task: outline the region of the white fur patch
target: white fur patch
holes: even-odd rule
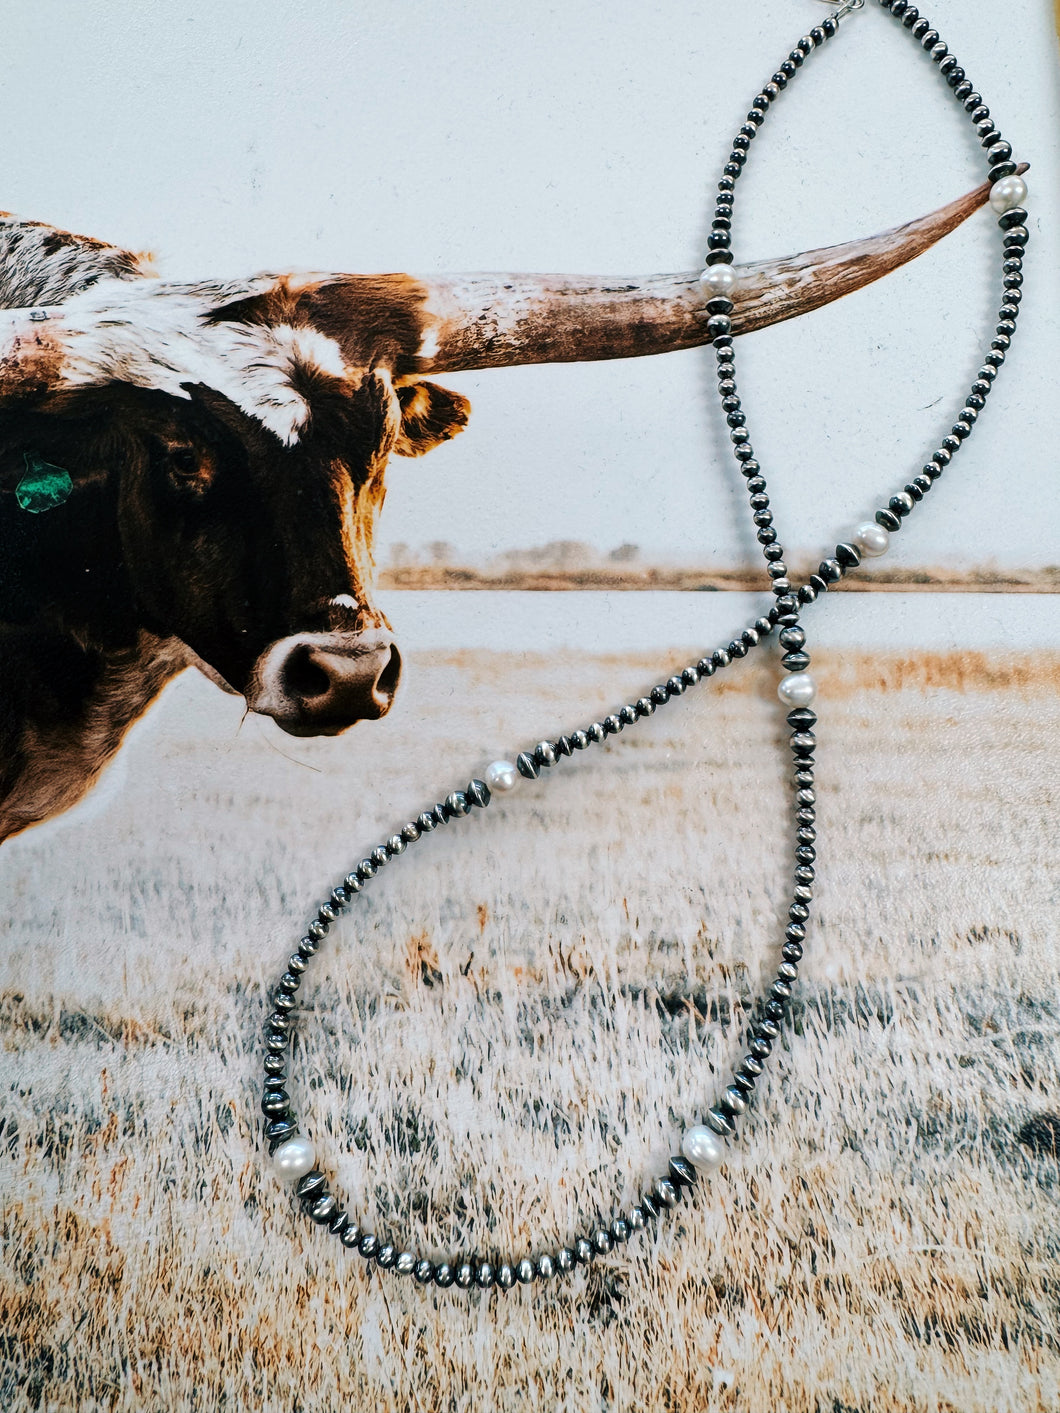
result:
[[[276,281],[267,275],[248,282],[184,284],[106,280],[48,310],[47,333],[62,348],[61,384],[75,387],[121,381],[187,398],[183,383],[202,383],[221,393],[289,445],[296,441],[310,413],[306,402],[291,383],[296,368],[317,369],[340,379],[348,374],[338,342],[311,327],[273,326],[207,321],[211,311],[231,301],[268,290]],[[14,348],[29,322],[28,309],[0,312],[0,361]]]
[[[433,358],[438,354],[440,347],[439,335],[436,328],[432,326],[426,330],[417,351],[417,357],[424,358]]]
[[[330,606],[345,608],[356,611],[358,607],[357,603],[351,595],[343,593],[333,597],[329,602]]]
[[[298,327],[279,325],[272,330],[278,345],[285,348],[291,361],[308,368],[315,368],[336,378],[344,378],[346,369],[338,343],[332,338],[311,327]]]

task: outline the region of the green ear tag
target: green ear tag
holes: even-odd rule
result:
[[[62,468],[49,464],[35,452],[26,452],[24,456],[26,472],[16,487],[16,497],[20,507],[30,513],[40,513],[61,506],[73,492],[73,482],[69,472]]]

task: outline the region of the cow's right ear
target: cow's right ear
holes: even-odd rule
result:
[[[471,409],[469,401],[461,395],[429,381],[411,380],[394,387],[401,406],[401,424],[393,449],[396,454],[408,457],[420,456],[459,433],[466,426]]]

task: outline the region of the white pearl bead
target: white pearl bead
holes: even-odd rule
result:
[[[723,263],[706,267],[699,277],[699,282],[709,297],[729,297],[735,289],[738,282],[738,278],[732,267]]]
[[[699,1168],[708,1169],[716,1167],[725,1161],[726,1153],[720,1140],[708,1127],[699,1125],[688,1129],[682,1139],[682,1152],[686,1159]]]
[[[783,704],[793,707],[808,707],[814,700],[817,694],[817,683],[809,672],[799,672],[783,677],[778,686],[778,696]]]
[[[857,526],[851,538],[854,545],[861,550],[862,554],[868,557],[877,557],[885,553],[889,547],[890,535],[886,528],[874,522],[865,522]]]
[[[1027,185],[1021,177],[1013,174],[998,180],[991,188],[989,201],[994,211],[1001,214],[1010,209],[1024,204],[1028,193]]]
[[[498,760],[491,763],[485,771],[485,781],[490,790],[502,793],[512,790],[518,782],[519,778],[516,766],[507,760]]]
[[[283,1180],[292,1181],[301,1178],[312,1170],[316,1160],[313,1145],[307,1138],[296,1136],[281,1144],[276,1150],[273,1156],[273,1161],[276,1172]]]

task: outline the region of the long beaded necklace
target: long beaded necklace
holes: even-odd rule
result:
[[[377,846],[333,890],[302,937],[273,993],[273,1011],[266,1022],[264,1099],[265,1133],[278,1175],[295,1183],[295,1194],[308,1218],[367,1261],[427,1285],[509,1289],[572,1271],[608,1253],[660,1218],[695,1189],[704,1174],[722,1164],[783,1027],[803,954],[815,878],[816,806],[814,763],[817,690],[799,614],[864,559],[879,556],[971,435],[1015,332],[1021,299],[1023,251],[1028,241],[1023,174],[978,92],[930,22],[908,0],[880,0],[880,4],[921,44],[974,124],[989,163],[990,205],[998,213],[1003,245],[1003,298],[990,346],[951,429],[917,475],[835,548],[803,585],[792,584],[770,510],[765,478],[753,449],[736,381],[732,316],[739,296],[738,277],[732,269],[731,232],[736,185],[762,123],[808,59],[839,32],[840,22],[864,6],[865,0],[848,0],[800,40],[755,98],[735,139],[720,181],[701,285],[717,366],[718,390],[736,461],[747,485],[756,531],[771,582],[773,605],[740,634],[604,719],[538,744],[510,761],[500,760]],[[523,780],[534,781],[566,758],[617,735],[749,653],[776,631],[783,654],[778,696],[788,710],[795,807],[794,871],[780,963],[745,1032],[746,1052],[704,1120],[687,1129],[666,1173],[650,1181],[634,1205],[588,1224],[565,1245],[501,1259],[461,1256],[436,1261],[363,1228],[331,1192],[311,1141],[300,1134],[286,1086],[296,998],[311,960],[338,918],[379,872],[436,829],[489,805],[493,793],[508,793]]]

